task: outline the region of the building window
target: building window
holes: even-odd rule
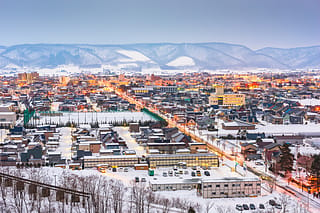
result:
[[[228,187],[228,184],[224,184],[224,187]]]
[[[212,192],[212,195],[216,195],[216,192]]]
[[[220,192],[220,194],[226,194],[224,192]]]
[[[216,187],[220,187],[220,185],[216,185]]]

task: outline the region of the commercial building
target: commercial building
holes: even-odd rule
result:
[[[253,177],[227,177],[223,178],[218,178],[204,179],[200,178],[180,179],[170,180],[172,179],[158,180],[150,180],[150,186],[153,191],[168,191],[185,190],[189,190],[196,189],[198,195],[204,198],[224,198],[247,197],[256,197],[261,195],[261,182],[259,178]]]
[[[234,94],[236,93],[226,94],[224,92],[223,87],[216,87],[216,92],[215,94],[211,94],[209,98],[209,103],[210,105],[214,105],[233,106],[240,106],[245,104],[245,95],[243,94]]]
[[[204,198],[220,198],[241,197],[256,197],[261,195],[261,182],[259,178],[255,177],[226,177],[228,178],[202,180],[197,190],[200,195]]]

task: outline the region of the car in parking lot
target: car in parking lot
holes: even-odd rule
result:
[[[249,210],[249,206],[246,204],[244,204],[242,205],[244,210]]]
[[[135,177],[135,182],[139,182],[139,177]]]
[[[191,174],[192,177],[195,177],[196,175],[194,171],[192,171]]]
[[[204,171],[204,173],[206,176],[210,176],[210,172],[208,171]]]
[[[167,177],[169,175],[165,172],[163,172],[163,177]]]
[[[201,173],[198,169],[196,172],[197,176],[201,176]]]
[[[256,209],[255,205],[251,203],[250,205],[249,203],[250,210],[255,210]]]
[[[128,168],[124,168],[124,172],[128,172]]]
[[[238,211],[243,211],[243,209],[242,205],[238,204],[237,203],[236,208]]]
[[[275,206],[276,204],[275,200],[271,200],[273,199],[269,200],[269,203],[271,206]]]
[[[264,204],[259,204],[259,209],[265,209],[265,208]]]
[[[275,208],[280,209],[282,209],[282,205],[281,204],[277,204],[276,203]]]
[[[141,178],[141,182],[146,182],[146,178]]]

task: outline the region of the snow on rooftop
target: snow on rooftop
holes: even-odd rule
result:
[[[320,99],[316,99],[312,98],[313,99],[289,99],[292,101],[296,101],[300,103],[302,105],[306,105],[311,106],[320,105]]]

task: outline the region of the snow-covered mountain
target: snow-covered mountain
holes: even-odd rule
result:
[[[293,69],[302,68],[320,68],[320,46],[286,49],[270,48],[266,48],[254,51],[244,46],[224,43],[187,43],[181,44],[163,43],[157,44],[139,44],[117,45],[96,45],[74,44],[28,44],[5,47],[0,45],[0,68],[4,68],[9,66],[47,68],[56,67],[60,65],[73,65],[82,67],[101,65],[122,65],[130,63],[131,65],[140,69],[156,67],[166,69],[183,69],[187,68],[196,69],[232,69],[255,68]]]

